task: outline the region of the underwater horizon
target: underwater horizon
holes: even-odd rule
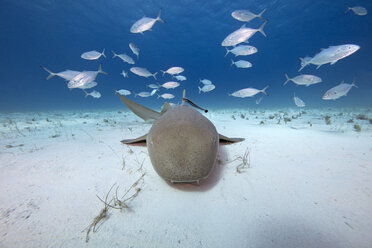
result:
[[[159,94],[170,93],[176,97],[168,102],[181,103],[182,89],[186,89],[186,96],[200,106],[209,109],[244,108],[297,108],[293,100],[294,93],[306,103],[306,108],[355,108],[372,106],[372,18],[370,14],[360,16],[350,11],[346,12],[347,8],[360,5],[372,11],[372,3],[368,1],[236,1],[142,1],[97,1],[5,0],[0,3],[0,25],[1,29],[0,50],[1,57],[0,62],[0,112],[59,110],[126,109],[113,89],[126,89],[131,91],[130,99],[151,108],[160,108],[166,100],[153,96],[146,98],[134,97],[133,92],[151,91],[146,85],[154,83],[162,84],[168,81],[177,81],[167,74],[163,78],[160,72],[174,66],[184,67],[183,75],[188,78],[175,89],[161,89]],[[258,32],[249,39],[249,44],[259,49],[256,54],[235,57],[231,52],[225,57],[226,50],[221,44],[227,35],[240,28],[244,23],[232,18],[231,13],[238,9],[248,9],[257,15],[265,9],[262,18],[268,22],[263,28],[267,38]],[[39,66],[43,66],[56,73],[69,69],[80,71],[88,70],[97,71],[99,64],[108,75],[99,74],[96,80],[98,85],[88,91],[97,90],[102,94],[101,98],[86,97],[81,89],[69,89],[64,79],[55,76],[46,81],[48,73]],[[315,65],[308,65],[300,73],[301,62],[299,58],[312,57],[326,47],[353,44],[360,46],[359,50],[331,65],[326,63],[317,70]],[[161,8],[161,18],[166,23],[156,22],[151,31],[147,31],[142,34],[130,32],[131,25],[144,16],[156,18]],[[350,85],[354,79],[358,88],[353,87],[347,95],[335,100],[323,100],[322,96],[328,90],[344,81]],[[269,84],[268,97],[264,96],[258,105],[255,101],[264,94],[260,93],[254,97],[238,98],[227,95],[243,88],[252,87],[260,90]],[[283,86],[286,79],[285,74],[292,78],[301,74],[316,75],[322,79],[321,83],[308,86],[296,86],[292,81]],[[146,67],[151,73],[158,72],[156,80],[135,75],[128,70],[133,66]],[[84,52],[104,49],[106,57],[95,60],[85,60],[80,57]],[[217,87],[209,92],[198,94],[199,79],[209,79]],[[135,65],[131,65],[112,57],[112,52],[129,54],[135,61]],[[230,65],[232,60],[244,59],[254,64],[251,68],[239,68]],[[256,30],[263,24],[262,20],[256,18],[245,25]],[[138,61],[128,46],[131,41],[140,49]],[[129,72],[129,77],[125,78],[120,74],[123,69]]]

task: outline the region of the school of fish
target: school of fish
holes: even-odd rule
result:
[[[226,52],[225,57],[231,54],[235,57],[240,56],[250,56],[258,53],[258,49],[252,45],[244,45],[258,32],[267,37],[264,28],[268,21],[263,18],[266,9],[262,9],[260,13],[256,14],[247,9],[240,9],[232,12],[231,16],[236,20],[244,23],[241,27],[226,36],[226,38],[221,42],[221,46],[225,47]],[[85,97],[90,96],[94,98],[101,98],[101,93],[95,90],[89,92],[85,91],[95,87],[99,84],[96,81],[98,74],[106,74],[100,64],[97,71],[90,71],[84,70],[80,71],[72,70],[67,70],[56,73],[42,66],[41,67],[49,73],[47,80],[55,76],[63,78],[67,83],[68,89],[80,89],[84,91]],[[338,61],[351,55],[360,49],[360,46],[353,44],[344,44],[342,45],[330,46],[324,49],[320,49],[320,52],[311,57],[300,58],[301,64],[299,72],[309,65],[315,65],[317,69],[325,64],[333,65]],[[177,65],[164,70],[160,70],[163,78],[167,74],[178,81],[167,81],[161,84],[157,83],[151,83],[146,86],[151,89],[151,92],[145,91],[133,93],[134,96],[149,97],[154,95],[163,88],[167,90],[175,89],[181,85],[180,82],[187,80],[186,76],[181,75],[185,69]],[[129,32],[136,34],[142,34],[146,31],[151,31],[156,22],[165,23],[164,19],[161,19],[162,9],[160,9],[156,18],[144,17],[138,20],[130,27]],[[353,87],[357,87],[354,82],[347,84],[343,82],[331,88],[323,94],[322,100],[334,100],[346,95]],[[285,73],[286,80],[283,84],[283,86],[291,81],[298,86],[307,86],[318,84],[323,81],[320,77],[310,74],[300,74],[291,78]],[[264,94],[256,99],[256,105],[260,103],[264,95],[268,95],[266,91],[269,87],[269,85],[261,89],[251,88],[243,88],[227,95],[239,98],[253,97],[260,93]],[[121,72],[123,79],[129,78],[128,71],[140,77],[157,79],[158,72],[152,72],[145,67],[133,66]],[[197,86],[199,93],[207,93],[213,91],[216,87],[210,79],[199,79],[199,85]],[[101,52],[93,50],[82,53],[80,57],[86,60],[98,60],[102,58],[106,58],[104,47]],[[135,60],[125,52],[119,53],[112,51],[112,59],[117,58],[121,59],[125,63],[131,65],[136,64]],[[235,66],[238,70],[252,68],[252,63],[245,59],[235,60],[231,59],[231,66]],[[345,13],[352,12],[356,15],[362,16],[367,15],[368,12],[366,8],[359,6],[347,7]],[[134,56],[135,55],[139,62],[140,50],[135,43],[131,42],[127,45]],[[263,23],[257,28],[253,28],[247,27],[247,23],[256,18],[260,19]],[[293,99],[296,106],[301,107],[307,106],[304,101],[294,94]],[[158,98],[162,98],[167,100],[175,98],[173,94],[167,93],[157,94]],[[121,89],[115,92],[127,96],[132,94],[131,90]]]

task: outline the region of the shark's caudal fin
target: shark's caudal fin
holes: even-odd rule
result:
[[[124,105],[125,105],[135,114],[141,118],[146,121],[152,121],[158,119],[161,115],[161,114],[157,112],[139,104],[121,95],[114,89],[116,94],[120,97],[120,99]]]
[[[105,53],[104,55],[105,49],[106,48],[104,48],[101,54],[102,56],[106,58]]]

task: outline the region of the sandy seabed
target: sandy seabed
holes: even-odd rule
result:
[[[197,185],[171,185],[160,178],[153,169],[145,147],[129,147],[120,143],[120,139],[137,137],[146,133],[151,126],[129,112],[119,111],[16,113],[0,114],[0,248],[25,247],[250,247],[255,248],[276,247],[336,247],[372,247],[372,138],[371,109],[353,109],[257,110],[228,109],[210,111],[206,116],[213,122],[220,133],[230,137],[244,137],[244,142],[220,147],[218,161],[210,177]],[[138,195],[126,203],[128,207],[121,210],[108,208],[107,215],[89,234],[90,241],[86,242],[87,228],[105,205],[98,198],[104,199],[111,188],[108,200],[112,200],[116,193],[121,197],[130,189],[129,195],[133,195],[139,188]],[[246,150],[248,164],[239,173],[236,168],[241,165]],[[130,188],[144,173],[143,177],[134,188]]]

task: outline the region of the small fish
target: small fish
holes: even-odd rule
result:
[[[173,99],[175,96],[173,94],[165,93],[161,95],[158,95],[158,98],[162,97],[164,99]]]
[[[359,50],[360,46],[351,44],[345,44],[347,45],[331,46],[330,47],[325,49],[321,49],[321,52],[320,52],[313,57],[312,58],[310,57],[300,58],[301,62],[301,68],[298,70],[300,71],[305,67],[310,64],[318,65],[317,66],[317,70],[321,65],[329,63],[332,65],[336,63],[337,61],[350,55]]]
[[[262,96],[256,99],[256,103],[257,105],[260,104],[261,100],[262,101],[264,95],[262,95]]]
[[[85,96],[85,97],[90,96],[94,97],[92,98],[97,98],[97,99],[101,97],[101,96],[100,92],[93,90],[93,91],[89,93],[85,91],[84,91],[86,95]]]
[[[368,13],[366,8],[360,6],[356,6],[354,7],[348,7],[345,13],[349,11],[350,10],[352,10],[356,15],[363,16],[368,14],[366,13]]]
[[[161,86],[154,84],[150,84],[146,86],[150,88],[153,89],[157,89]]]
[[[151,30],[151,29],[157,20],[158,21],[162,23],[166,23],[160,18],[162,9],[160,9],[158,14],[157,18],[154,18],[144,17],[134,23],[130,29],[130,32],[133,33],[139,33],[143,34],[144,31]]]
[[[128,78],[128,72],[127,72],[124,70],[123,69],[121,73],[120,73],[124,78]]]
[[[139,58],[139,53],[140,49],[137,47],[136,46],[134,43],[129,43],[129,46],[131,50],[133,53],[134,54],[137,56],[137,61]]]
[[[262,94],[269,95],[266,93],[266,89],[270,86],[268,84],[266,87],[261,90],[260,90],[253,88],[247,88],[236,91],[231,94],[228,94],[229,96],[240,97],[240,98],[251,97],[259,93],[264,93]]]
[[[233,53],[236,56],[243,56],[250,55],[256,53],[258,51],[256,47],[247,45],[239,45],[233,48],[234,49],[228,50],[225,46],[226,51],[225,58],[229,53]]]
[[[175,78],[180,81],[188,80],[187,79],[185,76],[181,75],[175,75],[177,76],[172,76]]]
[[[149,72],[146,68],[137,67],[133,67],[129,69],[131,70],[130,71],[135,74],[139,76],[146,77],[146,78],[152,76],[153,76],[156,81],[156,76],[157,72],[156,72],[153,74]]]
[[[201,89],[198,85],[199,93],[200,94],[202,92],[207,93],[205,92],[209,92],[215,89],[215,85],[211,84],[208,84],[204,85]]]
[[[171,82],[167,82],[161,85],[160,86],[167,89],[173,89],[179,86],[180,84],[178,82],[170,81]]]
[[[244,60],[240,60],[235,62],[232,60],[231,59],[232,63],[231,66],[234,65],[239,68],[248,68],[252,67],[252,64],[249,62]]]
[[[127,96],[125,95],[130,95],[131,93],[129,90],[121,89],[115,92],[119,93],[120,95]]]
[[[84,89],[89,89],[94,87],[97,86],[97,82],[88,82],[79,87],[77,88]]]
[[[343,96],[346,96],[349,91],[350,91],[352,87],[354,87],[358,88],[353,80],[352,84],[346,84],[343,80],[340,84],[330,89],[323,95],[322,99],[325,100],[334,100],[339,98]]]
[[[257,31],[259,32],[266,37],[266,35],[263,30],[264,26],[266,25],[267,21],[266,21],[257,29],[247,28],[245,25],[245,24],[239,29],[230,34],[222,41],[221,45],[224,46],[235,46],[243,42],[247,42]]]
[[[102,68],[100,64],[99,67],[98,71],[84,71],[75,76],[74,78],[70,80],[68,84],[68,88],[72,89],[73,88],[78,88],[86,84],[87,83],[95,81],[96,78],[99,73],[106,74],[107,74],[106,72],[102,71]]]
[[[137,94],[135,94],[135,96],[139,95],[137,96],[143,97],[147,97],[151,96],[151,93],[149,92],[141,92]]]
[[[202,79],[198,80],[205,85],[209,85],[213,83],[208,79],[205,79],[201,80]]]
[[[132,59],[134,58],[132,58],[126,54],[117,54],[113,51],[112,50],[113,56],[112,58],[119,57],[121,60],[122,58],[122,61],[127,63],[130,64],[135,64],[134,60]]]
[[[161,71],[163,74],[164,77],[165,73],[172,75],[175,75],[183,72],[185,70],[181,67],[173,67],[169,68],[169,69],[165,71],[161,70]]]
[[[152,97],[158,90],[159,89],[156,89],[152,90],[152,92],[150,94]]]
[[[41,68],[42,68],[49,73],[48,77],[45,79],[48,80],[53,77],[56,76],[60,77],[66,80],[66,81],[70,81],[71,80],[76,76],[82,72],[78,71],[68,70],[57,73],[55,73],[46,68],[47,67],[41,66]]]
[[[248,10],[236,10],[231,14],[233,18],[239,21],[246,22],[248,22],[257,17],[258,18],[263,21],[262,15],[266,10],[265,8],[262,12],[257,15],[253,13]]]
[[[88,60],[98,60],[101,56],[106,57],[104,53],[105,49],[103,49],[102,53],[100,53],[94,50],[95,51],[92,51],[86,52],[81,55],[81,58]]]
[[[296,106],[301,107],[305,107],[306,106],[303,100],[299,99],[301,98],[295,96],[295,93],[293,98],[296,105]]]
[[[310,85],[316,84],[322,82],[322,79],[319,77],[312,75],[307,75],[305,74],[299,75],[293,78],[289,78],[287,74],[285,74],[286,80],[283,84],[284,85],[285,85],[290,81],[294,81],[292,82],[298,85],[306,85],[307,87]]]

